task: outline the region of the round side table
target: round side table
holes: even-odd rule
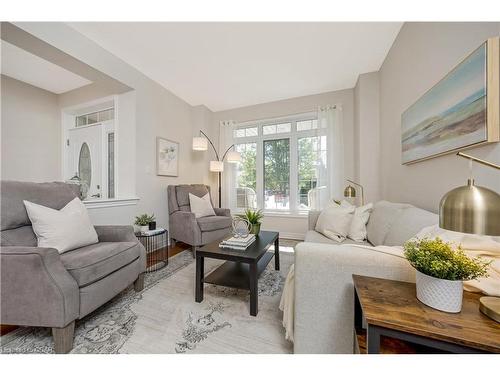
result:
[[[147,265],[146,272],[152,272],[157,271],[165,267],[168,263],[168,231],[164,230],[163,232],[156,233],[151,235],[143,234],[137,231],[135,234],[139,241],[142,243],[146,250],[147,260]]]

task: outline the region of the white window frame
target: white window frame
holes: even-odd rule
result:
[[[304,137],[327,136],[327,130],[321,128],[301,131],[297,131],[296,127],[296,123],[300,121],[313,120],[318,120],[317,112],[310,112],[300,114],[268,119],[244,122],[236,125],[234,130],[245,128],[258,127],[258,136],[232,138],[235,145],[250,143],[256,143],[257,156],[256,157],[256,185],[257,207],[261,209],[267,214],[281,216],[307,215],[308,210],[300,210],[298,207],[298,139]],[[277,140],[286,138],[290,139],[290,194],[289,198],[290,204],[290,208],[285,210],[264,208],[264,164],[263,145],[265,140]],[[291,122],[291,131],[286,133],[279,133],[263,135],[263,126],[277,124],[286,123]],[[236,201],[233,197],[231,200],[231,209],[235,212],[242,212],[244,209],[236,207]],[[235,182],[236,176],[232,175],[231,189],[235,189]],[[232,191],[230,196],[234,197],[236,194]]]

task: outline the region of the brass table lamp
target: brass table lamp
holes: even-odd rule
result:
[[[344,193],[344,197],[353,198],[357,197],[356,196],[356,188],[351,185],[349,185],[345,188]],[[347,181],[359,187],[361,191],[361,206],[365,205],[364,204],[364,195],[363,186],[351,180],[347,179]]]
[[[500,195],[492,190],[474,184],[474,180],[469,178],[467,185],[456,188],[450,191],[444,195],[440,202],[439,209],[439,226],[444,229],[458,232],[483,235],[500,236]],[[482,297],[480,300],[480,311],[496,321],[500,322],[500,298],[496,297]],[[488,162],[458,151],[457,155],[479,163],[496,169],[500,169],[500,165]]]

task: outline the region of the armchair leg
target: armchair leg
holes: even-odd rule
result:
[[[75,320],[63,328],[52,328],[52,332],[54,343],[54,349],[57,354],[65,354],[72,350],[73,346],[74,333],[75,325]]]
[[[170,245],[172,248],[176,246],[176,240],[172,238],[170,240]]]
[[[198,248],[197,246],[192,246],[192,255],[194,259],[196,256],[196,252]]]
[[[144,286],[144,273],[140,273],[138,277],[134,282],[134,290],[137,292],[139,292],[143,290]]]

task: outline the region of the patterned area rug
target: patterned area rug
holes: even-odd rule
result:
[[[284,331],[281,324],[281,314],[278,307],[284,280],[293,261],[293,246],[298,242],[283,240],[280,246],[280,271],[274,271],[274,260],[259,277],[259,312],[257,317],[249,316],[249,292],[205,284],[204,302],[194,303],[194,277],[195,263],[190,252],[185,251],[171,258],[168,266],[157,272],[146,274],[144,291],[137,293],[131,287],[97,310],[76,323],[73,353],[292,353],[292,345],[284,339]],[[53,353],[53,344],[50,329],[25,327],[0,337],[1,353]],[[205,264],[206,274],[219,265],[220,261],[206,259]]]

